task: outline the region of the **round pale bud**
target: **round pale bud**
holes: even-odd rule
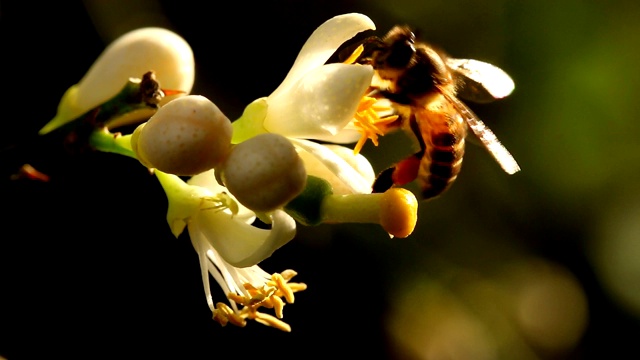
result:
[[[228,157],[222,166],[221,178],[224,184],[240,203],[253,211],[267,212],[282,207],[302,192],[306,183],[306,171],[303,163],[290,141],[284,137],[277,134],[268,133],[255,136],[233,147]]]
[[[134,131],[131,141],[132,148],[141,163],[150,168],[154,168],[167,173],[186,176],[198,174],[211,169],[222,163],[229,153],[231,145],[232,127],[229,120],[214,103],[202,96],[196,95],[188,95],[174,100],[161,107],[146,123],[141,125]]]

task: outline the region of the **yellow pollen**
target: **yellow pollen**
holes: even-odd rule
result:
[[[272,295],[269,299],[271,304],[272,304],[277,318],[282,319],[283,317],[283,309],[285,304],[283,300],[278,296],[276,295]]]
[[[294,303],[294,297],[293,292],[284,279],[281,274],[272,274],[272,279],[277,285],[279,292],[282,292],[282,294],[288,303]]]
[[[354,148],[354,155],[358,154],[368,139],[370,139],[375,146],[378,146],[378,136],[384,136],[390,129],[387,127],[400,117],[397,115],[393,115],[382,117],[379,116],[379,112],[393,110],[390,107],[377,104],[377,99],[365,95],[361,100],[357,110],[354,116],[353,124],[357,129],[361,136]]]
[[[307,286],[303,283],[288,283],[298,273],[293,270],[286,270],[281,273],[274,273],[268,281],[260,289],[249,283],[244,283],[243,287],[248,295],[240,295],[236,293],[231,293],[227,294],[228,299],[242,306],[242,310],[236,311],[225,303],[217,303],[213,313],[213,319],[224,326],[228,323],[242,327],[246,326],[246,319],[254,320],[262,324],[285,331],[290,332],[291,328],[288,324],[279,319],[283,319],[283,308],[286,303],[293,303],[295,299],[293,293],[300,291],[306,290]],[[261,307],[269,309],[274,309],[275,317],[271,315],[258,312]]]
[[[271,315],[262,313],[256,311],[256,312],[250,314],[249,317],[260,323],[264,325],[270,326],[286,332],[291,332],[291,326],[286,323],[276,318]]]
[[[227,304],[219,302],[216,306],[213,312],[213,319],[219,323],[224,326],[229,322],[236,326],[243,327],[246,325],[246,320],[240,315],[235,313],[233,309],[228,306]]]
[[[295,293],[296,292],[303,291],[307,289],[307,285],[303,283],[289,283],[288,285],[291,290]]]
[[[281,276],[287,281],[291,280],[293,277],[297,275],[297,272],[291,269],[287,269],[281,273]]]

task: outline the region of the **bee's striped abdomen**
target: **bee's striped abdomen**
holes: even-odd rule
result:
[[[437,196],[449,188],[456,178],[461,168],[464,152],[466,129],[462,117],[455,112],[439,111],[422,111],[417,121],[424,144],[424,154],[421,160],[417,178],[418,183],[422,191],[422,196],[426,199]]]

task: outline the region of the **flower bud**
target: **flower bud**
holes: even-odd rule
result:
[[[79,83],[68,89],[61,100],[56,117],[40,130],[40,135],[45,134],[59,127],[107,101],[117,94],[124,86],[129,78],[141,78],[147,71],[154,71],[157,80],[163,89],[178,90],[189,94],[194,82],[195,71],[193,54],[190,45],[181,37],[168,29],[150,27],[138,29],[125,34],[110,44],[97,59]]]
[[[162,107],[150,118],[148,122],[139,126],[132,135],[131,144],[133,150],[141,163],[150,168],[155,168],[167,173],[184,176],[195,175],[211,169],[222,163],[229,153],[231,144],[232,127],[229,120],[214,103],[202,96],[196,95],[188,95],[171,101]]]
[[[225,186],[236,198],[239,202],[251,210],[265,212],[271,211],[283,206],[303,191],[306,181],[306,173],[304,165],[290,141],[281,135],[268,133],[259,135],[234,146],[222,167],[221,176]]]

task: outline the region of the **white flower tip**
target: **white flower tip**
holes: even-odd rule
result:
[[[143,74],[149,71],[154,71],[158,81],[163,89],[177,90],[189,93],[194,83],[195,75],[194,57],[191,47],[182,37],[167,29],[155,27],[148,27],[131,31],[114,40],[101,54],[78,84],[76,106],[87,111],[106,101],[119,92],[129,78],[141,78]]]
[[[209,170],[222,163],[227,156],[231,145],[232,127],[229,120],[214,103],[202,96],[196,95],[188,95],[176,99],[163,106],[151,117],[147,123],[141,125],[134,131],[131,141],[132,148],[141,163],[150,168],[155,168],[164,172],[179,175],[194,175]]]
[[[328,21],[336,21],[337,25],[344,21],[349,23],[356,28],[361,30],[357,32],[368,30],[375,30],[376,28],[375,23],[367,16],[363,14],[359,13],[348,13],[346,14],[338,15]]]
[[[295,197],[303,190],[306,183],[306,171],[303,163],[290,141],[281,135],[268,133],[256,136],[233,147],[226,161],[222,166],[222,179],[224,184],[240,203],[252,210],[262,212],[268,212],[283,206]]]
[[[282,92],[284,92],[308,72],[323,65],[335,52],[342,44],[351,39],[359,33],[368,30],[375,30],[375,25],[371,19],[365,15],[357,13],[351,13],[336,16],[326,21],[315,30],[304,44],[291,69],[282,83],[270,96],[275,96]]]

